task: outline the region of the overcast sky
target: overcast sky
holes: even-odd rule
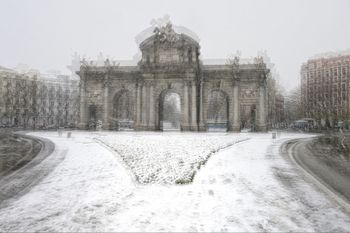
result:
[[[52,69],[57,69],[67,74],[66,66],[70,63],[74,51],[95,59],[100,51],[117,59],[130,59],[139,51],[134,37],[149,26],[152,19],[168,14],[173,24],[184,26],[192,30],[200,37],[202,58],[226,58],[239,49],[242,53],[242,57],[255,56],[259,50],[266,50],[274,63],[281,77],[280,83],[288,89],[294,87],[299,81],[299,73],[301,64],[315,54],[331,51],[350,49],[350,0],[311,0],[289,1],[278,0],[236,1],[203,1],[175,0],[171,1],[161,0],[148,1],[84,0],[0,0],[0,66],[13,67],[20,63],[24,63],[41,71]]]

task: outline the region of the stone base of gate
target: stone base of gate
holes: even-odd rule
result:
[[[228,131],[235,132],[240,132],[240,125],[232,125],[231,128],[230,126]]]
[[[198,131],[202,132],[206,132],[207,130],[207,128],[205,124],[199,124],[198,129]]]
[[[265,125],[258,125],[256,129],[257,131],[262,132],[267,132],[267,126]]]
[[[159,129],[157,129],[155,125],[138,125],[134,127],[134,130],[139,131],[159,131]]]
[[[180,127],[181,131],[191,131],[191,126],[189,125],[181,125]]]
[[[181,131],[199,131],[197,125],[193,126],[195,125],[181,125]]]
[[[110,124],[108,123],[103,123],[102,126],[103,129],[106,130],[110,130]]]
[[[78,129],[83,130],[84,130],[88,129],[88,125],[89,124],[85,123],[80,122],[78,125]]]

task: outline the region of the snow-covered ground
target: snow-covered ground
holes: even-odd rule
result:
[[[100,134],[97,138],[117,152],[132,171],[139,182],[144,184],[151,183],[167,184],[182,183],[189,183],[202,165],[204,165],[211,155],[238,142],[246,140],[247,136],[236,135],[221,133],[222,134],[188,133],[158,133],[142,134],[138,133],[118,134]]]
[[[158,150],[174,149],[176,138],[187,137],[188,144],[200,143],[207,145],[208,141],[200,139],[204,135],[197,133],[173,133],[169,134],[149,133],[118,133],[118,137],[109,132],[104,132],[92,134],[87,132],[73,132],[73,138],[58,137],[57,133],[49,132],[33,133],[50,139],[56,143],[56,152],[67,151],[65,158],[43,181],[31,189],[28,193],[0,208],[0,231],[345,231],[350,229],[350,217],[300,174],[298,170],[279,154],[279,145],[288,139],[308,136],[300,134],[283,134],[276,140],[271,139],[271,134],[227,134],[220,133],[207,135],[214,144],[209,151],[240,139],[249,138],[211,155],[206,164],[199,169],[192,183],[186,185],[166,184],[141,184],[135,180],[136,170],[131,169],[120,154],[105,144],[111,143],[122,144],[129,143],[125,150],[130,151],[129,147],[139,148],[139,143],[147,144],[146,138],[166,138],[158,147],[151,144],[152,150],[145,149],[145,155],[136,166],[149,166],[152,162],[145,162],[151,151],[163,158],[156,161],[158,167],[164,159]],[[188,153],[191,158],[183,161],[198,161],[206,155],[191,154],[194,145],[190,145],[186,148],[180,144],[179,153]],[[160,172],[156,180],[160,182],[167,173]],[[136,137],[144,138],[139,140],[130,140]],[[117,137],[121,142],[113,142]],[[171,156],[179,156],[172,152]],[[178,138],[181,143],[186,143]]]

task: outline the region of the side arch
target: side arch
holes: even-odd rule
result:
[[[223,130],[227,131],[229,130],[230,112],[230,100],[229,96],[224,90],[220,89],[210,89],[212,90],[208,90],[206,97],[205,95],[206,100],[205,102],[206,104],[205,111],[207,130]]]
[[[175,84],[170,88],[164,84],[165,85],[157,86],[155,89],[154,94],[155,102],[154,100],[155,110],[155,126],[156,130],[162,130],[161,127],[160,123],[162,119],[162,113],[163,109],[162,102],[164,101],[164,97],[168,94],[174,93],[178,95],[180,99],[181,118],[180,119],[180,129],[182,130],[183,125],[184,105],[183,98],[184,100],[183,88],[178,85],[180,84]]]
[[[165,128],[165,124],[168,124],[168,128],[178,129],[181,130],[182,128],[183,110],[182,112],[181,96],[176,90],[172,89],[166,89],[161,92],[159,97],[158,100],[158,120],[157,125],[159,126],[159,130],[164,130]]]
[[[122,89],[117,91],[116,91],[113,96],[111,103],[111,110],[109,113],[109,121],[111,128],[115,130],[128,129],[132,129],[134,126],[135,117],[134,110],[135,107],[134,104],[133,92],[127,89]]]

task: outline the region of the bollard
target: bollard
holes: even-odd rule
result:
[[[71,138],[71,136],[72,132],[67,132],[67,138]]]
[[[272,132],[272,139],[276,139],[276,132]]]
[[[277,132],[277,138],[280,138],[281,136],[281,131],[279,129]]]

